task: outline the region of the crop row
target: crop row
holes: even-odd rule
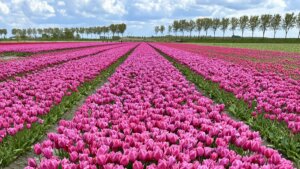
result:
[[[294,78],[295,79],[300,79],[300,71],[299,67],[300,63],[300,55],[296,53],[292,53],[275,51],[265,51],[249,49],[235,48],[222,47],[214,46],[206,46],[190,44],[184,44],[168,43],[170,44],[165,43],[164,45],[169,47],[173,47],[208,57],[212,58],[216,58],[224,60],[240,65],[257,69],[258,71],[269,72],[273,72],[282,75]]]
[[[96,63],[99,67],[103,69],[91,79],[85,79],[85,81],[80,83],[80,84],[76,89],[76,91],[69,91],[64,95],[59,104],[53,104],[50,109],[48,113],[43,115],[39,115],[40,120],[44,123],[32,123],[29,128],[26,127],[12,136],[8,136],[4,138],[2,143],[0,143],[0,168],[6,166],[15,160],[19,156],[28,151],[30,151],[32,145],[37,141],[42,139],[50,128],[60,120],[64,116],[65,112],[68,112],[77,107],[79,102],[91,93],[100,84],[104,82],[107,78],[115,69],[118,65],[124,61],[132,49],[135,45],[133,44],[121,48],[117,51],[106,52],[94,57],[98,57],[99,59],[96,58],[89,60],[96,61],[94,65],[96,70]],[[117,59],[117,61],[113,61],[111,64],[104,67],[108,62],[100,62],[100,56],[103,60],[107,57],[111,57]],[[70,82],[69,80],[78,78],[80,77],[69,77],[65,84],[61,83],[61,84],[66,85]],[[122,54],[122,49],[127,55],[117,56]],[[87,60],[80,63],[86,64]],[[79,66],[74,64],[73,63],[74,67]],[[75,69],[73,71],[81,71]],[[76,73],[81,76],[79,72]]]
[[[193,70],[207,79],[220,84],[220,87],[235,94],[237,98],[241,99],[248,103],[251,108],[254,104],[257,112],[253,112],[253,117],[260,113],[264,113],[264,117],[273,120],[277,120],[286,123],[289,129],[295,134],[300,132],[300,115],[299,117],[300,109],[300,85],[298,81],[289,78],[281,77],[273,73],[259,72],[254,69],[248,68],[235,64],[229,63],[219,59],[212,59],[207,57],[176,49],[154,44],[159,49],[163,52],[172,57],[181,63],[188,65]]]
[[[43,51],[58,50],[63,49],[67,49],[83,47],[95,46],[102,45],[112,44],[113,43],[109,43],[89,42],[75,42],[77,43],[71,42],[63,42],[59,43],[17,43],[9,44],[11,43],[1,44],[0,49],[0,53],[7,52],[29,52],[34,53]]]
[[[97,93],[89,97],[85,103],[76,113],[74,118],[69,121],[64,120],[60,121],[57,133],[49,133],[47,140],[34,146],[35,153],[40,156],[40,161],[29,159],[27,169],[34,168],[96,168],[100,166],[104,168],[131,168],[135,169],[152,168],[233,168],[293,168],[292,163],[284,158],[276,151],[263,145],[259,133],[251,131],[247,125],[233,120],[227,114],[223,113],[224,105],[217,105],[211,100],[201,95],[193,85],[189,83],[179,71],[147,44],[141,44],[117,70],[109,79],[109,82],[100,88]]]
[[[226,111],[231,115],[238,119],[243,121],[249,125],[250,125],[253,130],[259,131],[262,136],[267,142],[272,144],[271,146],[275,148],[284,154],[288,158],[294,161],[296,165],[300,166],[299,159],[300,161],[299,151],[300,153],[300,139],[299,134],[292,134],[290,130],[285,123],[276,120],[272,120],[268,118],[265,118],[265,112],[260,113],[258,114],[254,113],[256,108],[256,102],[254,101],[252,106],[249,107],[249,103],[248,103],[242,99],[237,98],[234,93],[225,89],[220,87],[220,83],[215,82],[199,73],[193,69],[188,65],[183,63],[176,59],[169,56],[164,53],[161,53],[169,60],[185,75],[188,80],[192,82],[206,95],[211,98],[215,101],[219,103],[224,103]],[[177,50],[178,54],[181,53]],[[210,65],[214,65],[213,63]],[[173,50],[176,51],[176,49]]]
[[[0,138],[0,142],[8,135],[14,135],[25,127],[29,128],[32,123],[38,122],[43,123],[39,117],[40,116],[46,114],[54,104],[59,104],[64,95],[69,94],[73,91],[76,91],[78,86],[85,81],[93,79],[99,72],[107,67],[130,50],[134,45],[126,45],[128,46],[121,47],[116,50],[109,50],[93,56],[73,61],[54,67],[48,68],[36,73],[31,74],[24,78],[16,78],[16,81],[9,81],[0,83]]]
[[[8,61],[6,62],[0,63],[0,81],[2,81],[8,78],[9,77],[28,72],[32,71],[53,65],[76,59],[78,59],[91,55],[96,54],[109,49],[122,46],[126,44],[119,45],[112,45],[102,46],[92,47],[84,49],[67,51],[47,54],[40,54],[34,57],[29,57],[24,59]]]

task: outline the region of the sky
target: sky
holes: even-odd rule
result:
[[[121,23],[123,22],[127,24],[127,29],[125,35],[148,36],[154,35],[154,26],[162,24],[167,25],[172,23],[174,19],[194,19],[202,17],[227,17],[256,14],[257,15],[268,13],[269,14],[292,12],[298,13],[300,10],[300,4],[299,0],[0,0],[0,28],[5,28],[10,29],[14,27],[22,28],[35,27],[77,27],[100,26],[108,25],[114,23]],[[299,34],[297,29],[294,29],[289,32],[289,37],[294,37]],[[272,37],[273,31],[267,31],[266,35]],[[280,37],[284,36],[283,30],[277,33]],[[246,30],[245,36],[250,36],[251,32]],[[231,32],[227,31],[225,36],[231,36]],[[261,36],[261,32],[257,31],[255,36]],[[217,35],[222,35],[221,31],[217,31]],[[213,34],[210,30],[209,34]],[[240,34],[237,30],[236,34]]]

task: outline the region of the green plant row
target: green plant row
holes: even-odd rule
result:
[[[12,56],[23,57],[32,55],[34,53],[28,52],[4,52],[0,54],[0,58],[2,56]]]
[[[62,99],[61,103],[55,106],[51,109],[49,113],[41,117],[45,122],[41,124],[34,123],[30,129],[25,129],[20,132],[18,132],[15,136],[11,136],[5,137],[2,143],[0,143],[0,168],[7,166],[21,155],[28,151],[32,150],[32,145],[44,137],[48,129],[54,125],[60,120],[64,113],[69,111],[78,106],[79,101],[91,94],[91,92],[95,90],[100,84],[104,83],[107,79],[124,60],[131,54],[134,49],[133,49],[123,56],[105,70],[104,70],[94,79],[90,81],[84,83],[78,88],[78,92],[73,92],[70,96],[66,96]]]
[[[274,148],[278,150],[287,158],[294,162],[297,167],[300,167],[300,135],[292,134],[285,124],[275,121],[264,118],[262,114],[254,118],[251,114],[254,110],[255,105],[249,108],[248,104],[242,100],[236,98],[235,95],[220,88],[218,84],[206,79],[200,75],[196,73],[187,66],[180,63],[169,56],[157,50],[159,52],[168,60],[173,63],[174,66],[181,71],[190,82],[194,83],[199,90],[206,96],[210,98],[216,102],[225,104],[225,109],[229,114],[231,116],[246,123],[248,125],[255,131],[259,131],[261,136],[266,142],[267,146]]]

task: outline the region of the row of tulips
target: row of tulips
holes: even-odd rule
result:
[[[95,42],[62,42],[56,43],[58,42],[55,42],[51,43],[15,43],[11,44],[9,43],[5,43],[0,45],[0,53],[7,52],[27,52],[34,53],[44,51],[56,50],[67,49],[83,47],[95,46],[102,45],[111,44],[113,43]]]
[[[187,51],[203,55],[212,58],[216,58],[232,62],[236,64],[242,65],[248,67],[256,68],[258,71],[271,72],[286,76],[291,77],[295,79],[300,79],[300,68],[299,70],[300,62],[300,57],[299,53],[292,53],[276,51],[266,51],[249,49],[235,48],[222,47],[214,46],[207,46],[191,44],[187,44],[165,43],[165,45],[169,47],[173,47]]]
[[[97,92],[88,98],[84,104],[76,113],[73,119],[69,121],[63,120],[59,122],[57,133],[48,133],[48,139],[34,146],[34,152],[38,155],[40,160],[29,158],[27,169],[39,168],[48,169],[63,168],[67,169],[84,168],[94,169],[99,168],[131,168],[135,169],[152,168],[166,169],[171,168],[195,168],[199,169],[218,168],[262,168],[266,169],[275,168],[293,168],[292,163],[284,158],[275,150],[263,145],[259,133],[251,131],[248,126],[240,122],[235,121],[223,112],[224,105],[216,105],[209,99],[201,95],[193,85],[189,83],[179,71],[147,44],[141,44]],[[239,155],[233,147],[237,147],[249,152],[249,155]]]
[[[79,59],[83,57],[99,53],[100,52],[113,48],[119,47],[125,45],[125,44],[120,45],[116,44],[118,45],[108,45],[93,47],[86,48],[84,49],[76,49],[69,51],[58,52],[45,54],[39,54],[33,57],[27,57],[23,59],[9,61],[0,63],[0,81],[2,81],[10,77],[14,76],[18,74],[21,74],[50,66],[56,64],[63,63],[70,60]]]
[[[300,85],[299,81],[288,78],[281,77],[273,73],[259,72],[257,70],[231,63],[218,59],[212,59],[205,56],[188,52],[178,49],[168,47],[158,44],[152,44],[157,48],[179,62],[189,66],[193,70],[205,78],[220,84],[220,87],[235,94],[238,99],[242,99],[250,105],[248,106],[252,106],[254,102],[256,103],[255,112],[253,112],[253,117],[260,113],[264,113],[264,117],[273,120],[275,120],[286,123],[288,128],[295,134],[300,132]]]
[[[109,50],[99,54],[73,61],[68,62],[64,64],[53,67],[47,68],[29,75],[23,78],[17,77],[15,81],[9,81],[0,83],[0,144],[8,135],[13,136],[18,132],[26,128],[31,128],[32,123],[43,123],[43,121],[40,117],[48,113],[53,106],[59,104],[65,95],[70,95],[73,91],[77,91],[77,89],[81,84],[94,78],[103,70],[120,58],[135,46],[135,44],[129,44],[117,49]]]

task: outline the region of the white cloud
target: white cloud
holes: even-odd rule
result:
[[[27,3],[29,7],[29,8],[34,15],[37,15],[41,17],[47,18],[55,16],[55,10],[53,6],[49,5],[47,1],[32,0],[28,0]]]
[[[138,9],[136,10],[147,12],[160,12],[172,14],[173,11],[177,9],[182,9],[186,10],[187,9],[191,6],[195,4],[196,4],[196,0],[151,0],[147,1],[143,0],[136,0],[136,1],[133,5]]]
[[[61,9],[57,10],[58,12],[59,13],[63,16],[67,16],[67,13],[65,9]]]
[[[102,6],[102,9],[106,12],[113,15],[123,16],[123,15],[127,14],[127,10],[126,12],[124,1],[120,0],[101,0],[100,2]]]
[[[4,14],[5,15],[9,14],[10,12],[10,10],[7,4],[6,4],[1,1],[0,2],[0,13]]]
[[[65,6],[66,5],[64,1],[58,1],[57,5],[60,6]]]
[[[80,11],[76,10],[76,13],[81,15],[82,16],[86,18],[94,18],[97,16],[95,15],[92,13],[91,13],[84,11]]]
[[[266,4],[263,6],[268,7],[275,8],[273,7],[278,8],[286,8],[287,6],[286,2],[283,0],[267,0],[267,2],[263,4]]]

